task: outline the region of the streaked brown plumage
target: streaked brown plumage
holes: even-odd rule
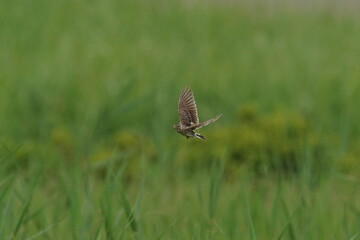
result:
[[[199,134],[194,132],[194,130],[198,129],[218,120],[221,116],[221,114],[209,120],[203,122],[199,122],[198,114],[196,105],[194,97],[191,91],[187,86],[181,93],[179,99],[178,105],[179,123],[173,126],[176,131],[181,134],[189,138],[197,137],[205,141],[205,137]]]

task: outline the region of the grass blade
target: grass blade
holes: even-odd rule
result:
[[[134,214],[133,210],[132,210],[129,202],[127,198],[124,190],[122,186],[120,188],[120,196],[122,201],[123,207],[125,212],[132,231],[135,233],[138,231],[138,225],[135,217]]]
[[[27,213],[31,203],[32,199],[32,193],[30,197],[31,198],[29,198],[25,204],[25,205],[22,211],[19,219],[16,225],[15,229],[13,233],[13,238],[15,238],[19,230],[22,225],[22,224],[24,221],[26,213]]]
[[[248,199],[246,199],[247,212],[248,220],[250,227],[250,239],[253,240],[257,240],[257,238],[254,224],[252,215]]]
[[[357,233],[348,240],[354,240],[359,236],[360,232]]]
[[[296,238],[295,230],[292,222],[292,218],[290,214],[287,206],[284,199],[282,199],[282,203],[285,214],[288,221],[288,222],[279,237],[280,240],[282,236],[288,229],[289,235],[289,239],[295,240]]]

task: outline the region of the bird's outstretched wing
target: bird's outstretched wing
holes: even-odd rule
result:
[[[190,126],[194,124],[198,124],[199,120],[198,116],[197,109],[194,97],[191,91],[188,87],[185,87],[183,91],[181,93],[179,99],[178,106],[178,110],[180,123],[184,125],[185,126]]]
[[[219,119],[222,115],[220,114],[215,117],[206,121],[202,122],[189,126],[183,129],[186,130],[191,129],[193,130],[201,128],[208,125],[209,124],[214,122]]]

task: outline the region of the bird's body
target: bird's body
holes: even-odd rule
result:
[[[205,141],[205,137],[193,131],[205,126],[219,119],[222,115],[217,115],[216,117],[209,120],[203,122],[199,122],[198,114],[196,105],[194,97],[191,91],[187,86],[181,93],[179,99],[178,105],[179,123],[173,126],[176,131],[181,134],[188,138],[192,138],[197,137]]]

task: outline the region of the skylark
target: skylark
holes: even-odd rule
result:
[[[199,122],[198,114],[196,105],[194,97],[191,91],[187,86],[181,93],[179,98],[178,107],[179,120],[179,124],[173,125],[173,128],[179,133],[187,137],[188,138],[192,138],[197,137],[203,140],[206,140],[204,136],[194,132],[194,130],[198,129],[218,120],[221,116],[221,114],[209,120],[203,122]]]

